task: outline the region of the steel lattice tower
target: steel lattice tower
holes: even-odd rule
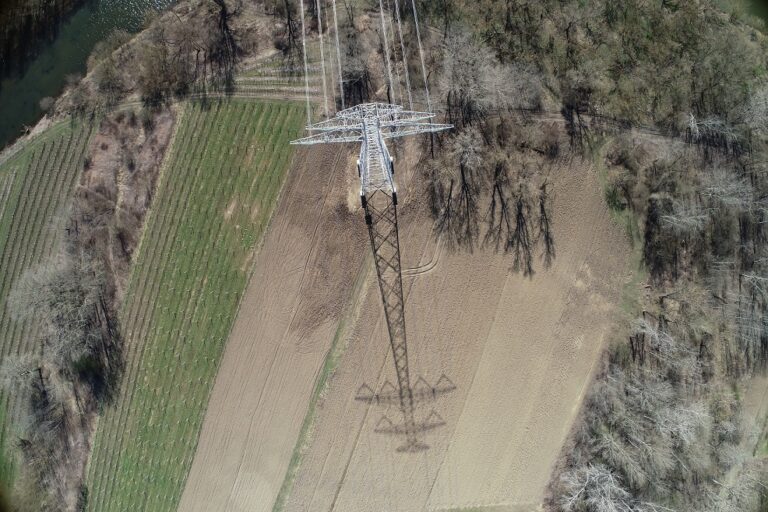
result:
[[[338,112],[335,118],[307,126],[310,132],[319,132],[291,143],[306,145],[330,143],[361,143],[358,171],[361,182],[361,201],[363,206],[381,294],[397,378],[397,388],[384,389],[378,394],[366,385],[362,386],[357,398],[364,401],[389,404],[394,402],[398,404],[403,416],[403,425],[395,425],[385,416],[377,427],[376,431],[406,436],[406,443],[400,451],[418,451],[427,447],[419,441],[418,433],[444,424],[434,411],[425,421],[418,423],[415,418],[414,403],[454,389],[453,385],[444,375],[434,387],[419,379],[416,388],[412,387],[408,359],[397,211],[397,191],[394,179],[394,165],[384,140],[450,129],[451,125],[431,123],[434,114],[404,110],[401,106],[379,103],[367,103]]]

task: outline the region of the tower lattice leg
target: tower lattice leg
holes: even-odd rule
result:
[[[402,282],[397,213],[396,196],[383,190],[377,190],[366,196],[365,206],[366,220],[383,303],[398,384],[399,404],[404,420],[403,428],[407,443],[399,450],[408,451],[415,451],[427,448],[418,439],[416,422],[414,415],[414,399],[410,381],[404,310],[404,299]]]

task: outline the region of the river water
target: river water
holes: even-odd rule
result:
[[[0,148],[13,141],[20,133],[24,126],[32,126],[43,116],[39,104],[41,98],[58,96],[62,92],[67,75],[78,73],[84,74],[88,57],[96,44],[114,30],[119,28],[132,32],[138,31],[141,27],[147,10],[167,8],[176,0],[89,0],[63,23],[55,41],[44,48],[22,75],[4,80],[0,84]]]

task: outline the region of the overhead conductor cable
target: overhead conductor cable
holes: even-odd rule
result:
[[[394,94],[394,87],[393,83],[392,74],[387,37],[387,33],[382,0],[379,0],[380,8],[381,21],[382,35],[384,46],[384,50],[387,69],[387,73],[389,82],[389,89],[390,93],[388,96],[391,102],[393,98]]]
[[[411,0],[418,45],[421,64],[424,85],[425,89],[427,105],[427,111],[432,112],[431,104],[428,85],[424,54],[420,33],[418,16],[416,7],[415,0]]]
[[[303,57],[304,69],[305,91],[307,118],[307,126],[311,133],[310,125],[312,124],[311,119],[311,110],[309,96],[308,66],[307,62],[307,58],[305,28],[304,5],[304,1],[300,0],[300,13],[302,32],[302,39]]]
[[[339,74],[339,82],[341,102],[342,110],[346,109],[345,104],[345,98],[343,86],[343,75],[340,52],[339,32],[339,28],[337,15],[336,0],[332,0],[333,14],[334,18],[335,32],[336,47],[338,68]]]
[[[327,93],[326,75],[324,55],[323,42],[320,0],[316,0],[316,4],[318,25],[318,31],[320,43],[321,66],[322,80],[324,99],[324,106],[326,119],[329,117],[329,113]]]
[[[399,0],[394,0],[396,17],[401,48],[402,58],[407,89],[409,105],[409,109],[413,111],[413,102],[411,90],[411,86],[409,77],[408,62],[404,41],[401,20],[399,4]]]
[[[399,96],[398,104],[403,104],[403,99],[400,76],[396,59],[394,59],[393,67],[394,71],[395,87],[396,91],[392,94],[396,97]],[[386,10],[388,14],[387,18],[389,18],[389,27],[391,31],[391,38],[393,46],[393,55],[396,51],[396,45],[394,25],[391,14],[391,8],[390,1],[386,0]]]

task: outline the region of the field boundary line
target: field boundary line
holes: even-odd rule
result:
[[[150,225],[150,220],[154,217],[156,210],[154,201],[157,197],[156,194],[163,180],[166,176],[169,164],[171,151],[174,146],[179,129],[180,123],[187,114],[186,104],[180,102],[175,105],[177,109],[173,132],[168,142],[165,154],[163,158],[154,188],[153,203],[144,219],[141,238],[132,259],[136,263],[139,259],[143,249],[147,231],[145,228]],[[130,282],[126,286],[126,292],[130,287]]]
[[[236,320],[240,315],[243,303],[255,271],[257,262],[267,236],[271,232],[276,211],[283,197],[284,190],[288,180],[288,175],[291,171],[296,161],[298,152],[294,150],[290,162],[286,168],[283,179],[275,198],[265,226],[257,243],[254,248],[243,290],[238,300],[237,306],[233,314],[232,321],[226,336],[217,365],[213,374],[216,376],[211,383],[208,399],[202,411],[201,429],[207,415],[210,403],[210,394],[215,386],[228,344],[235,326]],[[200,430],[194,443],[194,447],[192,451],[192,460],[188,466],[181,488],[182,496],[186,486],[195,456],[197,452],[200,440]],[[281,105],[288,105],[291,109],[299,105],[297,101],[265,101],[250,97],[254,103],[273,103]]]
[[[541,504],[537,503],[482,503],[478,502],[461,505],[457,507],[451,506],[426,509],[430,512],[510,512],[526,510],[536,511],[540,510]]]
[[[373,267],[371,263],[371,255],[367,253],[358,271],[351,293],[345,302],[344,313],[340,320],[333,340],[324,360],[322,368],[316,379],[305,417],[293,451],[292,456],[279,492],[273,505],[272,512],[283,512],[291,491],[305,452],[310,440],[316,418],[316,409],[320,399],[327,387],[330,378],[346,350],[348,344],[339,342],[346,339],[347,328],[354,325],[362,310],[363,300],[359,300],[367,292]]]
[[[52,131],[60,129],[61,126],[68,122],[73,121],[68,116],[64,118],[52,123],[49,127],[41,131],[23,136],[18,139],[12,144],[3,149],[0,153],[0,167],[24,150],[28,145],[33,143],[43,136],[50,135]]]

